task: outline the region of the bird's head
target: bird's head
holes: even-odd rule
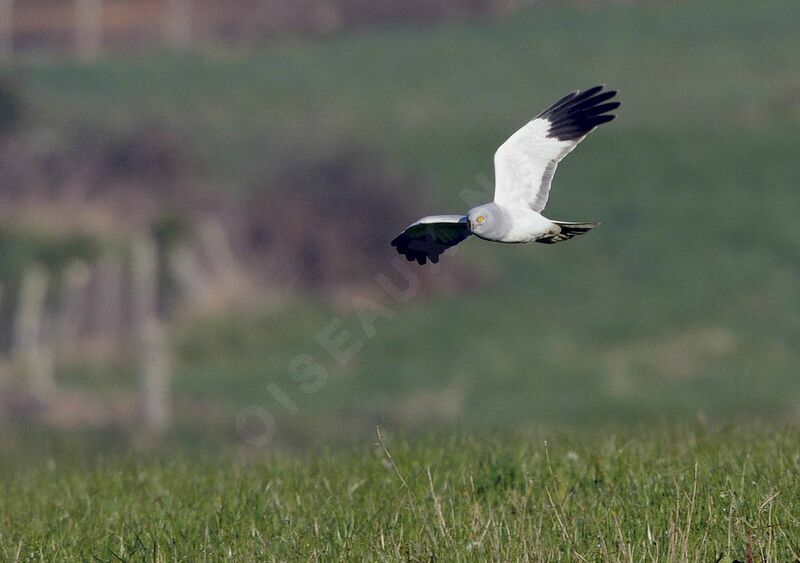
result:
[[[500,212],[495,203],[491,203],[472,208],[467,215],[469,222],[471,232],[479,236],[484,236],[489,235],[496,231],[499,226]]]

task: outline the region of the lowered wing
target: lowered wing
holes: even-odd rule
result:
[[[495,202],[511,208],[527,205],[536,212],[541,212],[546,206],[553,177],[559,162],[576,147],[579,142],[598,125],[612,120],[615,116],[608,113],[620,106],[619,102],[608,101],[616,95],[616,91],[603,91],[604,86],[598,86],[582,91],[575,91],[556,102],[511,136],[495,153]]]
[[[421,266],[429,260],[434,263],[438,263],[440,255],[449,248],[461,242],[471,234],[467,217],[459,215],[442,215],[425,217],[408,227],[390,243],[400,254],[405,256],[409,261],[416,260]]]

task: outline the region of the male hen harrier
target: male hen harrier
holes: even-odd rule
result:
[[[573,222],[553,221],[540,215],[547,202],[552,180],[559,162],[570,152],[597,126],[612,120],[615,116],[609,113],[620,106],[620,102],[610,101],[617,91],[604,91],[604,86],[597,86],[583,91],[575,91],[556,102],[511,136],[495,153],[495,188],[494,201],[471,209],[466,215],[447,215],[427,216],[412,224],[390,243],[410,261],[415,260],[422,265],[428,260],[436,264],[443,252],[473,234],[485,240],[509,243],[523,243],[536,242],[554,244],[585,233],[600,224],[595,222]]]

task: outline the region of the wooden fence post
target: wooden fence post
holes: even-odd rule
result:
[[[103,345],[99,349],[109,357],[113,357],[120,349],[122,330],[124,317],[123,313],[124,305],[124,270],[122,258],[114,254],[110,254],[97,261],[94,269],[95,275],[95,284],[93,329],[97,333],[92,336]]]
[[[78,345],[81,329],[85,318],[88,300],[87,289],[91,276],[90,267],[83,260],[75,260],[65,268],[61,299],[55,323],[56,339],[56,352],[62,357],[72,358]]]
[[[76,48],[77,56],[85,62],[92,62],[100,55],[102,47],[103,31],[103,0],[75,0],[75,12],[74,16]]]
[[[31,392],[40,399],[47,399],[55,389],[54,366],[52,350],[45,340],[44,325],[45,308],[49,275],[46,269],[38,265],[34,265],[23,274],[20,284],[18,305],[14,327],[12,356],[15,363],[29,381]]]
[[[7,366],[0,365],[0,393],[2,393],[5,386],[7,382],[10,370],[4,368]],[[2,300],[5,296],[4,290],[5,290],[4,286],[0,283],[0,305],[2,305]]]
[[[13,14],[14,0],[0,0],[0,61],[12,61],[14,53],[14,21]]]
[[[170,250],[168,261],[170,272],[178,287],[181,297],[181,302],[190,310],[209,310],[213,308],[214,302],[214,297],[209,278],[193,253],[192,249],[186,244],[179,244]]]
[[[230,240],[222,224],[218,220],[210,219],[199,225],[199,235],[205,254],[206,259],[210,262],[211,269],[217,280],[225,289],[225,299],[229,301],[241,300],[243,296],[252,295],[255,290],[247,272],[234,253]]]
[[[165,332],[157,313],[158,281],[158,266],[157,245],[151,236],[139,235],[133,238],[131,262],[133,304],[135,329],[138,336],[141,377],[141,405],[144,422],[148,430],[158,434],[167,428],[171,420],[170,405],[170,377]]]
[[[192,0],[165,0],[164,25],[164,29],[168,46],[176,50],[187,51],[191,48],[192,38]]]

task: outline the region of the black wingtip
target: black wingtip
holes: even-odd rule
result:
[[[410,263],[415,261],[420,265],[425,265],[429,259],[433,262],[433,258],[436,254],[437,249],[430,238],[418,239],[409,236],[404,232],[391,241],[391,246],[395,248],[399,254],[403,255]]]
[[[615,115],[607,113],[620,107],[621,103],[617,101],[608,102],[617,95],[617,90],[604,90],[605,83],[582,91],[578,90],[566,96],[552,105],[538,116],[550,122],[548,137],[554,138],[560,141],[576,140],[586,135],[599,125],[613,120]]]

